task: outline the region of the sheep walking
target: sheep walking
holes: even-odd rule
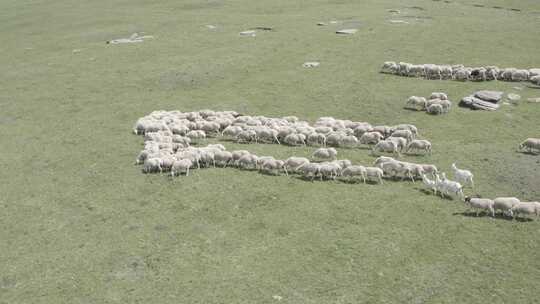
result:
[[[353,165],[343,169],[342,174],[341,172],[342,177],[346,178],[349,180],[356,178],[354,177],[358,177],[362,178],[364,184],[366,181],[367,171],[365,167],[363,166],[357,165]]]
[[[464,186],[470,185],[473,189],[474,188],[473,175],[471,171],[457,168],[456,164],[454,162],[451,166],[452,169],[454,174],[454,178],[460,183]]]
[[[377,153],[381,152],[385,152],[389,153],[396,154],[401,157],[401,155],[396,144],[396,143],[391,140],[384,140],[379,142],[374,146],[372,150],[372,154],[377,155]]]
[[[540,203],[538,202],[520,202],[518,203],[513,205],[510,209],[512,213],[512,214],[514,220],[516,216],[521,215],[535,215],[537,218],[540,214]]]
[[[429,153],[431,156],[432,152],[432,145],[429,141],[425,140],[413,140],[407,145],[405,153],[406,152],[407,153],[410,151],[414,152],[415,151],[422,151],[425,153]]]
[[[476,212],[476,216],[478,216],[480,210],[481,211],[485,211],[489,213],[493,217],[495,216],[494,201],[490,199],[484,198],[473,198],[468,196],[466,197],[465,198],[465,204],[469,206],[470,209],[474,209]]]
[[[337,150],[333,148],[319,148],[313,152],[312,157],[313,159],[328,160],[335,160],[337,157]]]
[[[502,214],[508,213],[510,216],[514,217],[513,210],[512,212],[512,207],[520,203],[520,199],[513,197],[500,197],[494,199],[494,203],[493,207],[495,211],[496,211],[500,210]]]

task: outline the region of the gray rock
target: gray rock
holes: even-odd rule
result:
[[[354,34],[359,30],[355,29],[344,29],[336,31],[336,34]]]
[[[493,102],[494,103],[498,103],[502,98],[504,93],[500,91],[496,91],[482,90],[483,91],[478,91],[474,93],[475,97],[485,101]]]
[[[517,101],[521,99],[521,96],[517,94],[511,93],[507,94],[507,96],[508,100],[513,101]]]

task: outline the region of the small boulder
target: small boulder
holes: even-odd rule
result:
[[[355,29],[344,29],[336,31],[336,34],[342,34],[349,35],[354,34],[359,30]]]
[[[475,97],[485,101],[493,102],[494,103],[498,103],[502,98],[504,93],[500,91],[496,91],[482,90],[483,91],[478,91],[474,93]]]

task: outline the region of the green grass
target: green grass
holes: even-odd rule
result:
[[[540,223],[463,216],[463,204],[424,194],[419,183],[388,181],[383,186],[329,182],[311,182],[229,169],[193,171],[193,176],[171,180],[161,175],[143,175],[133,162],[143,140],[130,132],[136,119],[156,109],[198,110],[205,108],[229,110],[269,116],[295,115],[311,121],[322,115],[381,124],[414,123],[434,147],[433,156],[405,158],[410,161],[433,163],[448,171],[452,161],[475,172],[477,192],[485,196],[517,196],[524,200],[540,199],[540,157],[515,152],[517,144],[527,137],[539,137],[540,105],[523,102],[491,113],[454,108],[450,114],[439,117],[403,110],[406,97],[444,90],[454,102],[478,89],[497,89],[512,92],[516,82],[465,83],[402,78],[378,73],[381,62],[392,60],[419,63],[454,63],[526,67],[538,66],[540,2],[531,0],[477,0],[487,8],[474,7],[467,1],[447,3],[440,1],[284,1],[64,1],[3,0],[0,4],[0,140],[0,303],[277,303],[273,295],[284,297],[279,303],[532,303],[540,301],[537,290],[540,273]],[[230,149],[241,147],[274,156],[309,155],[312,149],[267,145],[239,145],[224,143]],[[351,36],[334,35],[337,26],[317,27],[315,23],[334,19],[360,22],[359,32]],[[105,45],[106,40],[128,36],[138,30],[156,38],[133,45]],[[401,19],[386,10],[401,9],[402,15],[431,16],[407,25],[388,24],[385,19]],[[339,150],[342,156],[359,163],[373,162],[366,150]],[[254,26],[274,26],[276,31],[260,33],[255,37],[238,37],[238,32]],[[517,93],[524,98],[540,96],[539,89],[525,88]],[[320,60],[320,68],[303,69],[302,62]],[[217,31],[207,30],[205,24],[217,24]],[[517,12],[489,6],[522,9]],[[406,9],[418,5],[426,10]]]

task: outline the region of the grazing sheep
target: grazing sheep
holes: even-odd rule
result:
[[[457,168],[456,164],[452,163],[451,167],[453,171],[455,179],[464,186],[465,186],[470,184],[472,188],[474,188],[473,175],[469,170],[466,170]]]
[[[325,163],[320,163],[319,170],[320,175],[320,179],[323,180],[323,178],[335,179],[339,174],[341,170],[340,166],[338,164],[329,162],[323,162]]]
[[[500,210],[503,214],[506,213],[511,214],[509,215],[513,217],[513,211],[511,210],[513,206],[519,204],[520,200],[514,197],[500,197],[494,199],[494,203],[493,207],[495,211]]]
[[[234,150],[236,151],[232,151],[232,160],[234,165],[238,165],[238,162],[242,156],[251,154],[250,153],[250,152],[246,150]]]
[[[337,150],[333,148],[319,148],[313,152],[312,157],[313,159],[330,160],[335,160],[337,157]]]
[[[433,104],[427,107],[427,113],[435,115],[439,115],[444,113],[444,112],[443,108],[441,104]]]
[[[233,155],[231,152],[225,151],[217,151],[214,155],[215,162],[218,164],[222,164],[224,169],[230,162],[234,161],[233,160]]]
[[[300,167],[306,164],[309,164],[310,162],[307,158],[301,157],[289,157],[289,158],[285,160],[284,169],[285,169],[287,173],[288,171],[297,172],[299,167]]]
[[[530,82],[536,85],[540,86],[540,75],[534,75],[536,76],[531,76],[529,80],[530,80]]]
[[[407,146],[407,141],[405,138],[401,137],[394,137],[392,136],[387,139],[388,140],[394,142],[398,150],[398,151],[402,152]]]
[[[413,138],[415,138],[419,134],[416,126],[411,124],[400,124],[393,127],[394,131],[399,130],[408,130],[413,134]]]
[[[437,174],[436,177],[436,183],[439,193],[440,191],[442,195],[455,195],[463,199],[464,195],[462,189],[463,188],[461,184],[455,181],[448,180],[446,177],[445,173],[443,171],[442,176],[442,180]]]
[[[530,215],[534,215],[538,217],[540,214],[540,203],[536,202],[520,202],[518,203],[513,205],[510,210],[511,210],[514,220],[516,216],[521,214]]]
[[[227,126],[222,132],[222,136],[228,136],[226,137],[236,138],[243,130],[243,128],[239,126]]]
[[[345,147],[353,148],[357,146],[359,141],[358,140],[355,136],[351,135],[347,135],[342,137],[339,142],[339,145]]]
[[[378,151],[379,152],[384,152],[396,154],[401,157],[401,155],[395,142],[391,140],[384,140],[379,142],[374,146],[372,150],[372,154],[376,155]]]
[[[205,139],[206,138],[206,134],[204,131],[200,130],[191,130],[193,131],[189,131],[186,135],[192,141],[197,141],[201,139]]]
[[[426,64],[424,65],[425,69],[425,74],[427,79],[437,79],[442,80],[441,69],[438,65],[430,64]]]
[[[448,100],[448,98],[446,93],[438,92],[432,92],[429,98],[430,100],[437,99],[444,100]]]
[[[298,167],[297,170],[302,173],[302,174],[304,178],[309,178],[313,181],[315,177],[319,174],[320,168],[320,164],[316,163],[307,163]]]
[[[326,137],[323,133],[319,133],[315,132],[310,134],[307,136],[307,141],[308,145],[317,145],[326,146]]]
[[[351,165],[353,166],[349,166],[342,170],[341,175],[345,178],[349,179],[349,180],[354,178],[357,177],[361,177],[364,183],[366,182],[366,178],[367,172],[365,167],[364,166],[356,165]]]
[[[372,144],[376,144],[381,140],[383,139],[383,135],[381,133],[377,132],[366,132],[360,137],[359,142],[361,144],[365,144],[369,145]]]
[[[391,137],[401,137],[406,139],[408,143],[414,139],[414,133],[409,130],[405,130],[399,129],[401,130],[395,130],[395,131],[391,133]]]
[[[236,141],[239,143],[246,143],[257,142],[257,135],[255,131],[253,130],[244,130],[239,133],[238,133],[236,137]]]
[[[462,81],[466,81],[470,80],[471,74],[470,70],[465,68],[460,68],[462,69],[459,69],[454,72],[453,77],[455,80]]]
[[[250,169],[256,169],[257,167],[257,162],[258,158],[256,155],[252,154],[246,154],[248,155],[243,155],[238,161],[238,166],[243,169],[249,170]]]
[[[468,196],[466,197],[465,198],[465,204],[469,206],[469,208],[476,210],[476,216],[478,216],[480,210],[482,210],[490,213],[493,218],[495,216],[494,201],[490,199],[484,198],[473,198]]]
[[[519,146],[519,150],[522,151],[525,149],[529,152],[531,153],[536,152],[540,152],[540,139],[536,138],[527,138],[526,140],[522,142]]]
[[[436,196],[437,194],[437,185],[435,180],[431,180],[424,174],[422,174],[421,177],[425,187],[428,189],[433,191]]]
[[[381,73],[393,74],[397,74],[399,71],[399,65],[395,62],[390,61],[388,62],[384,62],[384,63],[381,69]]]
[[[414,96],[410,96],[412,97],[409,97],[406,103],[406,107],[412,109],[418,110],[422,110],[422,111],[426,109],[426,105],[427,101],[426,98],[422,97]]]
[[[193,164],[191,160],[189,159],[183,159],[179,160],[175,160],[172,165],[171,168],[171,176],[175,176],[185,172],[187,177],[188,175],[189,177],[189,170],[190,168]]]
[[[285,172],[287,176],[289,174],[288,173],[285,167],[285,162],[282,160],[278,160],[271,158],[273,159],[266,159],[260,166],[260,170],[264,172],[276,175],[279,175],[279,172],[282,168]]]
[[[431,154],[432,152],[432,145],[429,141],[425,140],[413,140],[407,145],[406,150],[407,154],[410,151],[423,151],[423,152]]]
[[[142,172],[145,173],[147,173],[162,172],[161,163],[160,159],[158,158],[149,158],[144,161]]]
[[[304,145],[306,144],[305,142],[306,136],[303,134],[297,133],[293,133],[295,134],[290,134],[286,136],[283,140],[283,142],[289,145],[294,146],[300,145]]]
[[[516,70],[512,72],[511,76],[511,80],[514,81],[528,81],[529,79],[529,71],[527,70]]]
[[[374,178],[375,180],[375,181],[381,184],[383,184],[383,180],[382,180],[384,173],[382,169],[375,167],[367,167],[365,168],[366,172],[366,179],[372,181]]]

